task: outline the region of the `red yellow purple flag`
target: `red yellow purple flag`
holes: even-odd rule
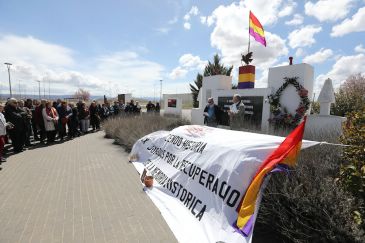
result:
[[[250,35],[254,37],[254,39],[266,47],[266,41],[264,33],[264,30],[261,24],[257,18],[254,15],[250,10],[249,19],[249,31]]]
[[[304,131],[306,120],[306,116],[303,122],[296,127],[286,138],[279,146],[279,147],[270,154],[265,160],[259,168],[256,173],[256,174],[247,189],[241,205],[238,209],[237,228],[241,229],[245,233],[245,229],[241,228],[246,227],[252,222],[252,216],[255,210],[255,206],[258,194],[265,176],[278,166],[279,164],[283,164],[289,166],[294,166],[298,157],[301,147]]]

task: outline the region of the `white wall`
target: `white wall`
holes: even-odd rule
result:
[[[298,81],[304,88],[308,90],[308,97],[311,101],[313,96],[314,76],[314,70],[312,66],[308,64],[303,63],[301,64],[290,65],[270,68],[269,67],[268,82],[268,87],[271,88],[273,93],[275,92],[283,85],[285,76],[289,78],[298,77]],[[295,114],[300,101],[300,98],[296,91],[295,86],[289,85],[283,92],[280,102],[282,107],[286,107],[289,113]]]
[[[182,116],[182,99],[172,94],[173,95],[164,95],[164,115],[171,115]],[[168,107],[168,99],[176,99],[176,108],[170,107]]]

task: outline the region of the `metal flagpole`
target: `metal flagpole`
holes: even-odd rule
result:
[[[249,20],[248,25],[249,23],[248,33],[249,37],[248,48],[248,54],[250,51],[250,15],[251,11],[250,10],[249,16]]]

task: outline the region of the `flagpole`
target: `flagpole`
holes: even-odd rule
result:
[[[248,20],[249,24],[248,33],[249,37],[248,48],[248,54],[250,51],[250,13],[249,15],[249,22]]]

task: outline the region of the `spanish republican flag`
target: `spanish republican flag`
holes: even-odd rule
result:
[[[259,168],[256,173],[256,174],[247,189],[241,205],[238,209],[237,227],[240,229],[248,227],[251,222],[250,218],[254,214],[257,197],[261,186],[264,179],[266,175],[274,169],[277,165],[282,164],[286,165],[291,167],[295,165],[300,152],[305,126],[306,121],[306,117],[304,117],[304,121],[295,128],[286,138],[279,146],[279,147],[270,154],[265,160]],[[245,232],[245,229],[242,230]]]
[[[266,42],[264,32],[264,30],[261,24],[258,19],[254,16],[254,15],[250,10],[249,19],[249,31],[250,35],[254,37],[254,39],[266,47]]]

